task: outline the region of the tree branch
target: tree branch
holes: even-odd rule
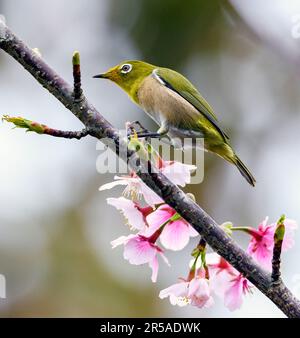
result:
[[[271,274],[266,272],[233,241],[218,225],[214,220],[182,191],[162,174],[153,168],[151,164],[137,157],[135,153],[128,149],[126,155],[118,151],[120,147],[127,149],[126,139],[121,138],[118,131],[94,108],[82,94],[80,102],[76,101],[73,94],[73,88],[17,37],[12,32],[4,23],[0,21],[0,47],[19,63],[44,87],[53,95],[82,122],[89,131],[91,135],[99,139],[108,138],[114,141],[116,153],[129,162],[130,168],[135,171],[142,181],[161,197],[168,204],[193,226],[213,250],[222,256],[248,279],[289,317],[300,317],[300,302],[296,299],[281,280],[276,288],[271,288]],[[149,173],[148,167],[152,168]]]

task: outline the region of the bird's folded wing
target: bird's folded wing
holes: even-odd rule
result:
[[[187,80],[184,76],[180,74],[175,71],[165,68],[158,68],[153,71],[153,75],[163,84],[170,89],[174,91],[186,100],[198,110],[212,125],[216,128],[223,138],[225,142],[229,138],[219,125],[216,117],[212,109],[206,100],[202,96],[189,80]]]

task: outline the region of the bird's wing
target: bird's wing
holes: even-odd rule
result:
[[[206,100],[202,96],[189,80],[179,73],[170,69],[164,68],[158,68],[153,71],[153,76],[162,84],[174,91],[196,108],[218,131],[225,141],[229,138],[219,125],[216,117],[212,109]]]

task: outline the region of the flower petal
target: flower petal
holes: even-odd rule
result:
[[[136,236],[132,234],[128,236],[121,236],[116,239],[112,241],[111,242],[112,247],[113,249],[118,246],[127,243],[130,239],[135,237]]]
[[[258,242],[254,239],[252,239],[249,244],[248,248],[247,249],[247,253],[253,257],[262,267],[268,270],[272,269],[271,268],[272,254],[272,248],[267,247],[262,241]]]
[[[175,184],[183,187],[191,181],[191,172],[195,170],[197,167],[193,165],[184,164],[180,162],[174,161],[164,161],[164,166],[161,170],[162,173],[171,181]]]
[[[124,258],[130,262],[130,263],[135,265],[139,265],[153,261],[154,258],[157,253],[157,249],[154,246],[141,236],[138,235],[133,238],[132,238],[125,244],[124,251]]]
[[[224,305],[231,311],[233,311],[240,308],[242,304],[243,300],[243,277],[239,276],[238,277],[234,279],[231,283],[231,285],[227,290],[224,295]]]
[[[160,236],[160,240],[163,246],[167,249],[177,251],[182,249],[188,244],[190,235],[189,225],[184,221],[181,219],[171,222],[169,222],[164,228]]]
[[[104,185],[100,186],[99,191],[102,191],[107,190],[119,185],[128,185],[128,181],[126,180],[116,180],[118,181],[114,181],[109,183],[103,184]]]
[[[189,282],[181,282],[172,285],[169,287],[160,291],[159,296],[162,299],[169,297],[171,305],[185,306],[189,304],[187,296]]]
[[[213,272],[210,270],[210,281],[210,285],[213,292],[218,296],[222,298],[224,298],[225,293],[228,289],[234,276],[225,269],[221,270],[214,269]]]
[[[282,246],[283,251],[285,251],[293,247],[295,242],[294,237],[295,236],[294,232],[298,227],[298,225],[296,221],[291,219],[286,219],[284,222],[285,228],[285,232],[283,241]]]
[[[210,288],[208,280],[204,278],[201,278],[197,277],[199,278],[194,278],[190,281],[188,293],[188,298],[192,299],[191,300],[191,305],[201,308],[205,306],[209,306],[213,304],[212,298],[210,294]]]
[[[163,253],[164,252],[160,252],[160,255],[164,261],[169,267],[170,265],[170,264],[167,258]]]
[[[149,229],[153,232],[155,231],[163,224],[175,214],[175,212],[172,208],[165,204],[164,204],[157,209],[146,217],[146,220],[149,226]]]
[[[149,266],[152,270],[152,274],[151,279],[154,284],[157,280],[159,265],[158,260],[156,255],[153,260],[149,262]]]
[[[144,228],[146,226],[144,220],[142,213],[137,209],[136,204],[132,201],[123,197],[118,197],[120,198],[107,198],[107,203],[115,207],[123,213],[125,217],[128,221],[129,225],[136,229],[140,230]]]
[[[160,197],[145,184],[141,181],[140,190],[144,198],[146,203],[150,206],[154,206],[156,204],[160,204],[164,202],[161,197]]]
[[[189,292],[188,295],[190,296],[195,295],[196,297],[207,298],[207,300],[210,296],[210,289],[208,280],[205,278],[195,278],[191,280],[189,288]]]
[[[211,253],[206,254],[206,261],[207,265],[218,265],[220,261],[220,255],[216,254],[218,253],[213,252]]]
[[[188,293],[188,297],[191,298],[194,294],[198,293],[197,292],[200,287],[200,283],[201,279],[199,278],[194,278],[190,281],[189,286]]]

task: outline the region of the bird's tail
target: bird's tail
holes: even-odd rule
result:
[[[254,187],[256,182],[255,178],[254,177],[249,170],[245,165],[240,159],[237,155],[233,155],[235,156],[231,159],[230,160],[231,163],[235,164],[242,176],[246,179],[248,183]]]
[[[235,153],[229,144],[225,143],[223,143],[220,147],[220,145],[212,147],[213,146],[209,145],[208,150],[215,153],[232,164],[234,164],[238,169],[242,176],[246,179],[248,183],[254,187],[256,182],[255,178],[253,176],[249,170],[245,165]]]

